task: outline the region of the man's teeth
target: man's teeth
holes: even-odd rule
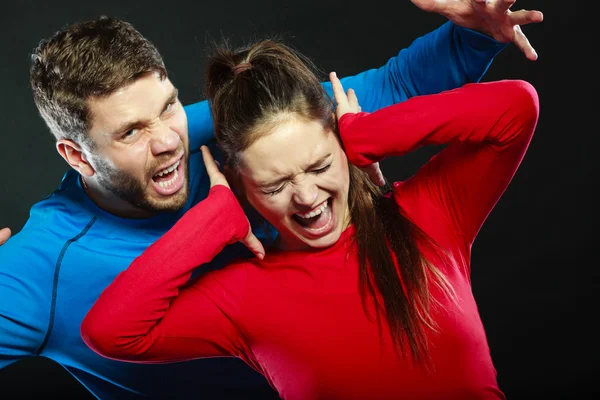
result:
[[[156,176],[162,176],[171,172],[179,166],[181,160],[180,160],[170,167],[163,170],[156,174]]]
[[[320,214],[326,210],[328,201],[325,201],[320,207],[315,210],[305,214],[304,214],[299,213],[295,214],[302,218],[306,219],[314,217]]]
[[[178,177],[178,170],[175,170],[173,177],[169,180],[168,181],[164,181],[158,182],[158,185],[164,188],[168,187],[176,181]]]

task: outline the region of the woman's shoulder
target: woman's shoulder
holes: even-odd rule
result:
[[[423,231],[437,240],[440,240],[440,235],[445,236],[451,234],[455,234],[450,218],[436,200],[436,192],[430,186],[419,181],[417,175],[404,181],[393,182],[391,195],[403,214]]]

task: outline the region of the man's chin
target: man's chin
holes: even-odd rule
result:
[[[189,196],[189,190],[185,185],[181,190],[174,194],[169,196],[164,196],[155,192],[150,186],[142,195],[134,196],[121,196],[121,198],[136,208],[147,213],[153,214],[165,212],[175,212],[179,211],[185,207]]]
[[[145,211],[160,212],[175,212],[179,211],[184,208],[187,202],[189,195],[186,189],[185,193],[180,192],[171,196],[166,199],[150,199],[143,203],[146,204],[140,204],[141,208],[147,209]]]

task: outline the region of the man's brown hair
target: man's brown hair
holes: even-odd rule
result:
[[[138,32],[129,22],[102,16],[98,19],[74,24],[54,33],[50,38],[42,40],[31,56],[30,81],[36,106],[56,140],[70,139],[80,144],[94,145],[88,135],[92,119],[88,105],[89,98],[108,96],[117,90],[130,84],[143,74],[150,72],[158,72],[163,80],[167,75],[163,60],[155,46]]]

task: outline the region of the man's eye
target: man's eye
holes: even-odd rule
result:
[[[134,135],[136,131],[136,129],[132,129],[128,131],[123,134],[122,137],[123,138],[125,139],[130,137]]]
[[[163,112],[167,112],[171,111],[174,107],[177,101],[178,100],[175,100],[167,104]]]

